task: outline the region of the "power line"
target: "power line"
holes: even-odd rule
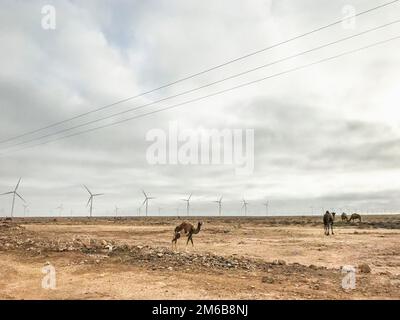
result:
[[[364,50],[384,44],[395,40],[400,39],[400,35],[395,37],[384,40],[362,47],[348,51],[343,53],[319,60],[318,61],[293,68],[265,77],[255,80],[210,94],[197,98],[149,112],[101,126],[93,128],[58,138],[52,140],[29,146],[11,151],[14,152],[21,151],[27,149],[46,144],[65,139],[97,130],[117,125],[126,122],[139,118],[157,113],[175,108],[191,103],[203,100],[207,98],[222,94],[231,91],[251,85],[257,83],[293,72],[303,69],[325,62],[329,61],[358,52]],[[0,155],[1,157],[8,153],[4,153]]]
[[[98,112],[145,95],[152,93],[159,90],[164,89],[184,81],[191,79],[209,72],[223,67],[236,62],[258,54],[269,50],[288,43],[301,38],[315,33],[331,27],[353,18],[360,16],[385,7],[400,1],[400,0],[394,0],[380,5],[361,12],[345,18],[336,21],[326,25],[307,32],[288,39],[250,53],[244,55],[217,65],[196,73],[187,76],[142,93],[122,99],[110,104],[101,107],[75,116],[25,133],[0,141],[0,144],[12,141],[22,137],[55,127],[70,121],[75,120],[93,113]]]
[[[353,38],[375,31],[400,22],[400,19],[394,21],[372,28],[350,36],[342,38],[326,44],[318,46],[290,56],[283,58],[277,60],[230,76],[195,88],[154,101],[132,108],[116,113],[100,118],[83,123],[51,133],[47,134],[27,140],[7,146],[5,150],[17,147],[17,146],[24,145],[39,140],[67,132],[109,119],[141,109],[165,101],[197,91],[244,75],[256,71],[300,56],[311,52],[316,51]]]

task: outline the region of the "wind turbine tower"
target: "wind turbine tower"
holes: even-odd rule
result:
[[[186,202],[187,216],[189,216],[190,212],[190,200],[192,196],[192,194],[190,194],[190,196],[186,199],[181,199],[181,200]]]
[[[85,188],[88,192],[90,196],[88,201],[87,203],[87,207],[90,203],[90,217],[92,217],[93,205],[93,203],[94,197],[103,195],[105,194],[94,194],[90,191],[86,185],[84,185]]]
[[[268,216],[269,201],[266,201],[264,204],[264,205],[266,208],[266,216]]]
[[[218,210],[219,216],[221,216],[222,210],[222,201],[223,197],[221,196],[222,197],[218,200],[212,202],[217,203],[218,203]]]
[[[59,216],[61,216],[64,208],[62,203],[60,206],[55,209],[59,210]]]
[[[247,206],[249,203],[244,200],[246,199],[243,199],[242,202],[243,202],[242,209],[244,208],[244,211],[246,217],[247,215]]]
[[[22,197],[17,191],[21,181],[21,177],[13,191],[8,192],[1,194],[0,195],[4,195],[13,194],[13,197],[11,211],[11,217],[13,217],[15,203],[15,199],[17,195],[25,204],[26,202]]]
[[[145,197],[145,199],[142,205],[146,204],[145,205],[146,211],[146,218],[148,215],[148,200],[155,199],[154,197],[148,197],[144,190],[142,190],[143,193]]]

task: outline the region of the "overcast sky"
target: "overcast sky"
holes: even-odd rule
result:
[[[400,208],[400,127],[400,69],[399,40],[207,99],[100,130],[16,152],[6,148],[18,143],[166,97],[398,19],[400,3],[357,17],[353,30],[340,24],[175,85],[29,136],[1,144],[0,171],[0,193],[12,190],[21,176],[22,180],[19,191],[29,204],[31,216],[57,214],[56,207],[63,203],[64,214],[87,215],[88,194],[81,185],[86,184],[93,192],[106,194],[95,199],[94,215],[113,214],[115,205],[120,208],[120,214],[135,215],[143,200],[142,189],[155,198],[149,204],[149,214],[176,215],[178,206],[180,215],[185,215],[185,204],[181,199],[192,193],[191,215],[217,214],[217,204],[212,202],[223,195],[223,215],[241,215],[241,199],[248,200],[248,215],[265,215],[264,201],[270,200],[269,214],[321,214],[322,209],[346,210],[393,211]],[[341,19],[344,7],[350,5],[360,12],[381,4],[387,0],[314,1],[308,0],[130,1],[28,1],[2,0],[0,15],[0,140],[16,136],[138,94]],[[230,165],[150,165],[146,159],[146,151],[151,144],[145,137],[149,130],[159,128],[167,132],[171,121],[177,121],[181,129],[254,129],[254,173],[238,176]],[[179,103],[389,38],[400,35],[400,23],[228,81],[118,117],[122,119]],[[52,4],[56,10],[56,29],[42,29],[42,6]],[[0,196],[0,215],[9,214],[12,197]],[[23,215],[22,202],[17,199],[15,215]],[[19,147],[32,145],[55,137],[49,137]],[[105,124],[108,120],[87,127]]]

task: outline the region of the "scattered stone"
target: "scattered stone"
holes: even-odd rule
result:
[[[275,260],[271,263],[274,265],[286,265],[286,261],[284,260],[276,259],[278,260]]]
[[[358,265],[358,267],[361,273],[370,273],[371,271],[371,269],[369,265],[365,263],[361,263],[363,264]]]
[[[262,282],[264,283],[273,284],[275,282],[274,278],[273,278],[269,276],[265,276],[262,278]]]

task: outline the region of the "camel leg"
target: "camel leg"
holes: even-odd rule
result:
[[[190,240],[192,244],[192,247],[194,247],[194,245],[193,240],[191,235]]]
[[[332,235],[334,235],[333,226],[333,222],[331,225],[331,231]]]
[[[186,246],[186,250],[187,252],[187,247],[189,242],[191,239],[192,235],[190,234],[189,234],[187,239]]]

